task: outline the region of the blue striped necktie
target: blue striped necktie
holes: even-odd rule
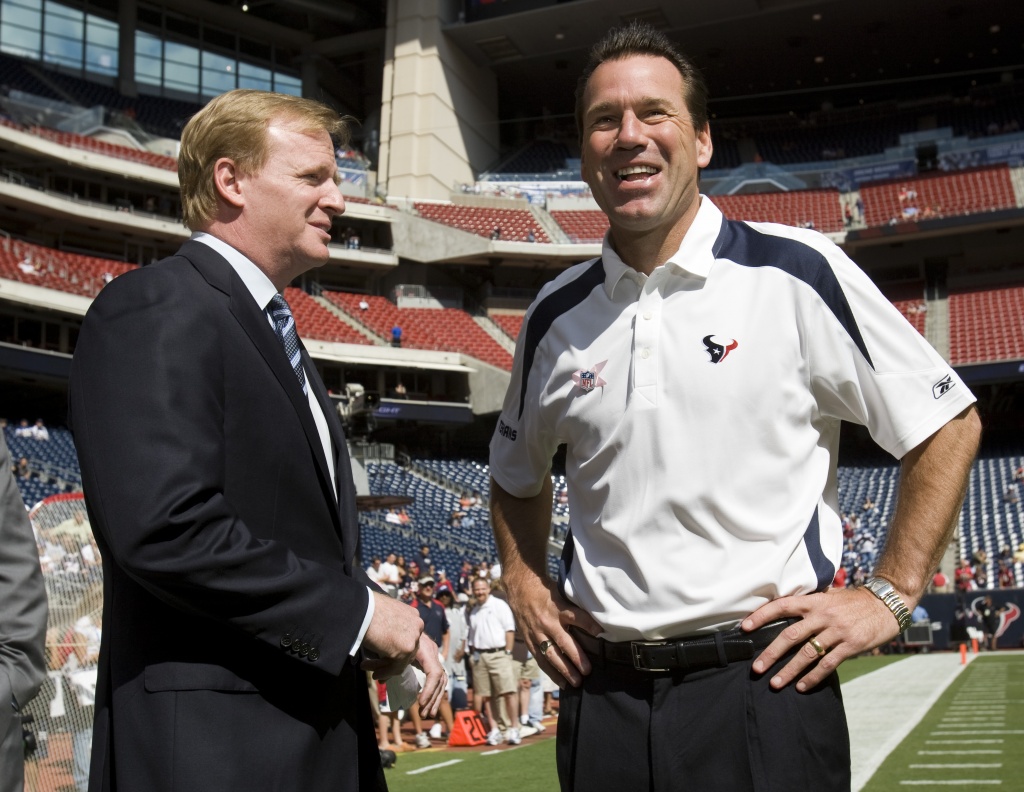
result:
[[[305,375],[301,362],[300,348],[294,319],[286,300],[279,294],[275,294],[267,308],[277,335],[302,388],[304,394],[308,394]]]

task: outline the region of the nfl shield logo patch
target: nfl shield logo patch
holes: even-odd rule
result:
[[[579,376],[579,387],[584,391],[588,392],[594,389],[596,382],[596,373],[592,371],[582,371]]]

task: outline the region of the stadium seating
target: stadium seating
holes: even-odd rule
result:
[[[725,216],[732,219],[760,222],[773,222],[802,227],[811,222],[816,230],[826,233],[842,231],[844,224],[839,192],[832,190],[801,190],[797,191],[733,195],[717,195],[709,197],[722,211]]]
[[[399,308],[385,297],[330,291],[324,290],[323,296],[354,319],[364,325],[381,339],[390,342],[392,327],[399,326],[402,330],[402,347],[441,350],[463,353],[505,370],[511,370],[512,356],[483,330],[467,312],[451,308]],[[370,306],[364,311],[358,306],[363,300]]]
[[[499,167],[496,172],[501,173],[526,173],[530,174],[545,173],[564,169],[566,165],[566,160],[578,155],[578,150],[574,153],[573,149],[564,143],[548,140],[536,140],[528,142],[524,147],[514,154]]]
[[[0,277],[50,289],[94,298],[108,281],[136,267],[131,264],[61,251],[26,242],[4,237],[0,241]]]
[[[812,222],[814,228],[825,233],[838,232],[844,228],[843,213],[838,191],[833,190],[802,190],[802,191],[710,196],[710,200],[730,219],[745,220],[760,222],[773,222],[802,227]],[[555,210],[550,213],[572,242],[589,243],[602,241],[609,224],[603,212],[595,210]]]
[[[15,480],[25,504],[29,507],[52,495],[80,488],[81,474],[71,432],[64,428],[48,427],[49,441],[17,436],[13,425],[9,423],[4,429],[4,437],[14,463],[24,457],[28,462],[31,475],[26,478],[15,475]]]
[[[602,211],[595,210],[551,210],[551,215],[573,243],[588,243],[601,242],[609,227],[607,218]]]
[[[301,337],[333,342],[359,344],[369,344],[373,342],[337,317],[308,294],[295,287],[285,288],[284,296],[290,307],[295,319],[297,332]]]
[[[436,566],[453,575],[463,560],[494,560],[496,553],[487,507],[490,489],[489,466],[474,460],[413,459],[407,466],[385,461],[367,463],[368,480],[371,494],[412,497],[412,502],[406,509],[412,521],[404,526],[386,522],[383,512],[361,512],[360,521],[364,564],[375,555],[385,556],[390,550],[410,557],[425,543],[431,546]],[[1013,482],[1013,471],[1024,463],[1024,454],[999,451],[983,454],[974,465],[960,523],[960,551],[968,558],[981,549],[988,555],[989,580],[994,587],[997,576],[996,558],[1002,547],[1017,548],[1024,539],[1024,491],[1016,503],[1007,502],[1002,495]],[[838,469],[839,513],[859,517],[859,534],[871,537],[877,550],[873,554],[849,553],[844,564],[851,575],[856,564],[869,567],[884,544],[897,501],[899,466],[895,464],[845,464]],[[81,476],[71,434],[66,428],[50,427],[48,442],[16,436],[12,421],[3,430],[14,461],[26,456],[33,474],[16,480],[26,502],[29,506],[48,496],[80,488]],[[569,504],[559,502],[559,494],[566,485],[564,474],[552,476],[552,516],[555,536],[562,537],[569,517]],[[460,505],[460,497],[477,493],[481,501],[467,508]],[[460,526],[452,527],[452,515],[462,513]],[[1022,581],[1022,565],[1015,564],[1016,580]],[[874,506],[867,511],[862,506],[870,498]],[[550,564],[553,571],[557,560],[551,555]]]
[[[922,299],[909,299],[905,300],[893,300],[893,304],[900,312],[914,327],[923,337],[925,333],[926,309],[926,302]]]
[[[471,233],[490,238],[496,228],[500,229],[500,240],[526,242],[531,231],[534,235],[534,241],[538,243],[549,243],[550,239],[538,222],[527,209],[507,209],[434,203],[416,202],[414,207],[419,216]]]
[[[878,184],[863,185],[860,190],[865,209],[865,221],[868,226],[881,226],[889,223],[976,214],[1013,208],[1017,205],[1008,168],[1004,166],[922,176]]]
[[[70,148],[78,149],[171,171],[177,171],[177,162],[174,158],[154,153],[144,149],[139,149],[114,144],[88,136],[48,129],[44,127],[34,126],[25,130],[40,137]]]
[[[950,362],[954,365],[1004,360],[1024,360],[1024,285],[956,292],[949,295],[950,351]]]
[[[514,340],[517,339],[524,320],[524,314],[506,314],[491,314],[490,319],[496,323],[508,336]]]

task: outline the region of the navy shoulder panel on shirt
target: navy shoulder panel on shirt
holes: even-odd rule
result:
[[[725,258],[741,266],[754,267],[774,267],[805,283],[814,290],[844,328],[872,368],[873,364],[855,318],[836,275],[822,253],[812,247],[797,240],[758,232],[746,223],[723,218],[722,228],[713,248],[714,258]]]
[[[605,278],[602,259],[598,258],[581,276],[553,291],[538,303],[528,321],[524,339],[523,362],[521,382],[520,404],[518,418],[522,417],[529,378],[537,348],[551,326],[556,319],[585,300],[594,288],[602,284]]]

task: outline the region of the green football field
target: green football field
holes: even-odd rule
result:
[[[1024,655],[1002,653],[975,659],[957,677],[909,736],[894,750],[863,789],[867,792],[888,792],[905,789],[983,789],[1024,790]],[[521,746],[492,749],[438,749],[400,754],[397,765],[386,772],[391,792],[434,792],[438,789],[463,788],[513,789],[517,792],[556,792],[558,787],[555,771],[555,746],[552,726],[543,738],[529,738]],[[856,658],[843,664],[838,671],[844,683],[902,658],[898,656]]]

